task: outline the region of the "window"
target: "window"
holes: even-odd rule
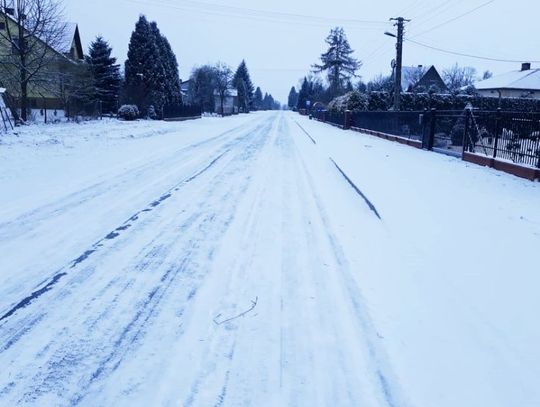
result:
[[[0,30],[5,30],[6,28],[5,22],[0,22]]]

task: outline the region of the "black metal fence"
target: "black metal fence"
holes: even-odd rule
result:
[[[164,106],[163,111],[163,119],[168,120],[173,120],[177,119],[179,120],[189,118],[197,118],[202,116],[202,109],[200,105],[194,105],[180,104],[178,105],[172,105]]]
[[[464,151],[467,151],[509,161],[520,164],[540,168],[540,113],[505,112],[501,111],[493,112],[472,112],[466,116],[466,125],[464,143]]]
[[[423,140],[424,134],[425,112],[358,112],[351,114],[350,126],[354,127],[367,129],[393,135],[415,140]]]
[[[496,158],[527,166],[540,168],[540,113],[501,111],[482,111],[471,109],[459,111],[440,111],[432,110],[409,112],[377,112],[335,113],[327,111],[318,111],[313,114],[315,118],[347,128],[352,127],[360,128],[422,142],[422,148],[457,156],[467,152],[483,155],[490,158]]]

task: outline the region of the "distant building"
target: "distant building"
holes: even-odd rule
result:
[[[221,99],[218,91],[214,91],[215,109],[215,113],[226,115],[230,115],[239,113],[238,93],[236,89],[229,89],[224,99],[223,104],[223,113],[222,110]]]
[[[425,67],[421,65],[414,67],[402,67],[402,92],[416,92],[420,93],[429,92],[434,90],[437,93],[447,93],[449,90],[438,71],[434,66]]]
[[[191,104],[194,102],[193,101],[190,94],[190,87],[192,83],[192,82],[191,78],[190,80],[184,81],[181,82],[180,89],[181,94],[182,102],[186,104]]]
[[[531,69],[531,63],[523,63],[521,69],[512,71],[478,82],[475,86],[479,94],[487,97],[510,98],[529,98],[540,99],[540,69]]]

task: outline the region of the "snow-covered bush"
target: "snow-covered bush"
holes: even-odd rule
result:
[[[118,113],[118,117],[121,119],[128,121],[136,120],[140,115],[139,108],[135,105],[124,105],[119,108]]]
[[[342,113],[348,110],[353,112],[366,111],[368,107],[368,96],[364,94],[357,91],[353,91],[341,96],[337,97],[331,101],[328,105],[328,110],[332,112],[338,113]]]

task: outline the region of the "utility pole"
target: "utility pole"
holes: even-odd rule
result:
[[[391,18],[390,21],[396,21],[395,26],[397,26],[397,35],[390,35],[397,38],[396,51],[397,51],[396,62],[395,77],[394,100],[394,110],[399,112],[400,108],[400,96],[402,88],[402,71],[403,57],[402,59],[403,48],[404,28],[405,22],[409,22],[412,21],[401,17],[396,18]]]

